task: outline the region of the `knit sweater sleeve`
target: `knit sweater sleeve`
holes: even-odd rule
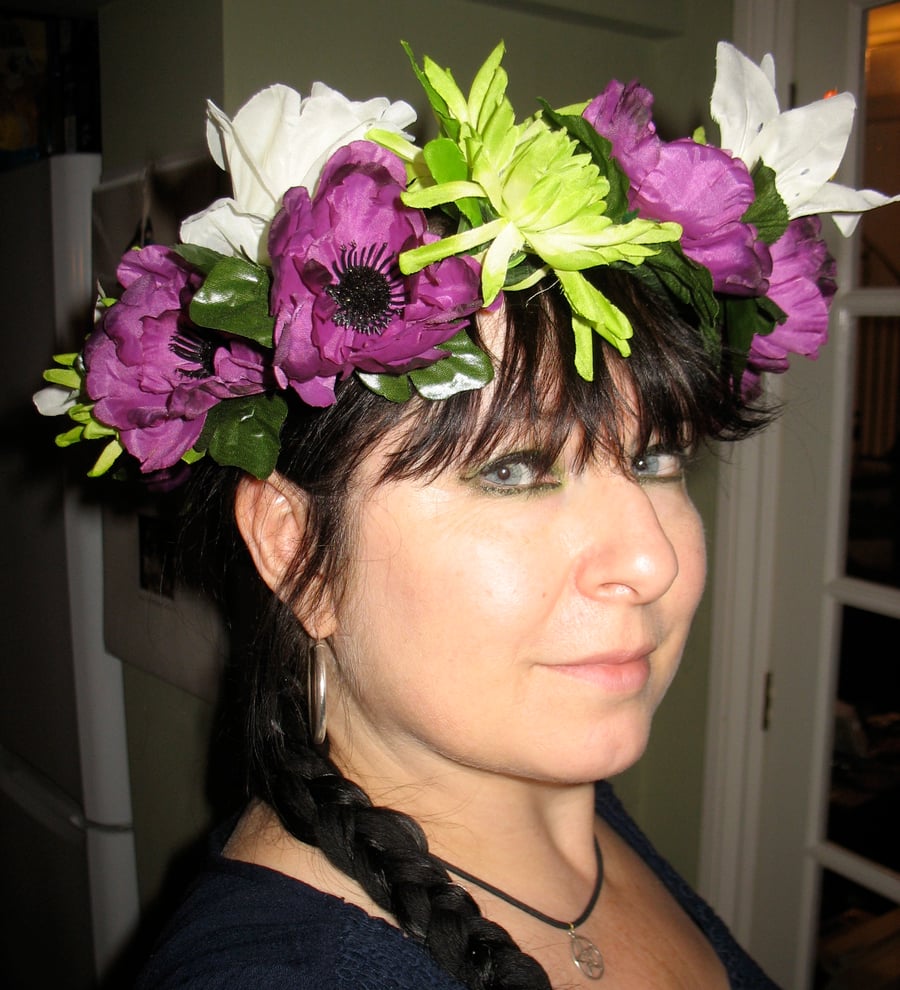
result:
[[[779,989],[741,947],[723,922],[710,907],[657,851],[627,812],[607,782],[600,782],[596,788],[596,811],[621,836],[652,870],[688,915],[703,932],[725,967],[732,990],[777,990]]]
[[[244,990],[263,987],[267,990],[428,990],[465,990],[458,982],[445,973],[418,944],[403,935],[398,929],[352,905],[275,871],[215,855],[164,933],[136,985],[136,990]]]

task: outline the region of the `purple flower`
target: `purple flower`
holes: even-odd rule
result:
[[[192,324],[188,316],[189,303],[204,279],[200,273],[169,248],[155,245],[124,255],[116,274],[125,290],[120,300],[108,309],[85,345],[84,355],[87,372],[87,392],[95,402],[94,413],[98,420],[118,430],[121,444],[140,461],[144,473],[172,466],[197,442],[209,409],[224,398],[263,392],[264,364],[262,354],[243,340],[221,338]]]
[[[644,218],[681,223],[683,230],[681,245],[685,255],[710,270],[715,290],[734,295],[751,296],[765,294],[772,261],[767,246],[759,240],[753,227],[740,221],[756,195],[752,179],[744,163],[716,147],[685,139],[667,143],[659,140],[652,119],[652,94],[635,82],[625,85],[614,80],[584,111],[583,117],[612,144],[612,152],[629,179],[629,206]]]
[[[771,248],[773,267],[768,295],[787,315],[787,319],[768,335],[758,335],[753,338],[748,356],[748,365],[742,381],[742,393],[751,396],[759,392],[759,374],[764,371],[782,373],[789,368],[789,354],[798,354],[814,359],[827,338],[829,308],[836,289],[836,266],[821,235],[821,220],[816,216],[799,218],[790,222],[784,234]]]
[[[404,206],[399,197],[406,187],[405,166],[396,155],[370,142],[356,141],[338,150],[324,167],[314,198],[301,186],[288,191],[270,229],[269,248],[273,271],[271,305],[274,316],[275,372],[280,386],[292,386],[306,403],[321,407],[335,402],[334,384],[354,372],[399,373],[430,365],[447,354],[439,346],[454,335],[481,305],[479,265],[467,257],[450,257],[409,276],[401,275],[396,261],[401,252],[438,238],[428,232],[423,212]]]

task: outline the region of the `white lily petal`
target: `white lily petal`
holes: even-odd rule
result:
[[[33,396],[33,402],[40,415],[49,416],[63,415],[77,403],[78,391],[57,385],[51,385],[38,390]]]
[[[312,191],[325,163],[335,150],[355,140],[362,139],[371,128],[378,127],[411,138],[403,129],[415,121],[416,116],[409,104],[378,98],[356,103],[322,83],[315,83],[306,100],[288,86],[274,85],[256,94],[238,111],[233,120],[212,103],[208,104],[207,142],[213,159],[230,173],[234,195],[234,213],[259,217],[268,222],[279,209],[284,192],[295,186],[304,186]]]
[[[206,209],[183,220],[180,229],[180,237],[183,242],[210,248],[226,255],[244,255],[257,262],[263,264],[269,260],[266,241],[270,219],[240,212],[234,200],[221,198]]]
[[[228,126],[217,116],[217,123],[222,127],[227,159],[227,166],[231,177],[234,196],[242,211],[272,217],[287,186],[279,186],[273,174],[273,165],[285,157],[289,157],[296,140],[291,133],[300,116],[303,102],[297,91],[282,85],[274,85],[257,93],[240,109]]]
[[[733,46],[725,42],[719,42],[716,59],[717,72],[710,105],[711,115],[720,127],[722,147],[751,165],[744,153],[750,146],[764,123],[779,114],[779,107],[773,84],[774,67],[769,74]]]
[[[852,127],[856,102],[850,93],[843,94],[783,113],[765,124],[752,147],[754,161],[761,160],[776,172],[776,186],[791,215],[797,215],[793,211],[804,203],[832,178],[840,165]]]
[[[324,166],[334,152],[356,140],[363,140],[370,129],[378,127],[412,138],[402,129],[416,121],[415,111],[404,102],[390,103],[386,98],[375,98],[362,103],[350,101],[340,93],[321,83],[312,86],[311,96],[304,101],[300,117],[289,122],[280,144],[281,157],[270,162],[273,183],[283,191],[301,184],[312,192]]]
[[[835,224],[844,236],[849,236],[856,227],[861,213],[875,208],[900,201],[900,196],[887,196],[874,190],[867,189],[859,190],[833,182],[829,182],[822,186],[815,195],[804,203],[802,211],[790,216],[801,216],[819,213],[832,213]]]

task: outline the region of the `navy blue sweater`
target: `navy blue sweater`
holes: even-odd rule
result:
[[[138,982],[138,990],[238,988],[264,987],[268,990],[462,990],[462,984],[441,970],[421,946],[392,926],[339,899],[270,869],[224,858],[218,849],[168,928]],[[648,842],[606,783],[597,785],[597,812],[636,850],[707,937],[726,968],[733,990],[778,990],[734,940],[723,923]]]

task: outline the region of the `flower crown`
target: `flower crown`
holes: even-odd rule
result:
[[[404,131],[416,118],[408,104],[379,99],[357,104],[319,83],[305,100],[288,87],[274,86],[254,95],[232,120],[209,103],[208,142],[212,157],[231,177],[234,195],[183,221],[180,245],[128,251],[118,267],[121,298],[99,298],[95,328],[80,354],[59,355],[35,401],[44,414],[67,413],[75,425],[56,439],[61,446],[90,438],[107,441],[90,475],[106,472],[125,449],[148,473],[205,456],[265,478],[275,467],[289,390],[311,407],[334,404],[336,383],[353,374],[387,400],[441,399],[492,380],[491,363],[464,330],[473,313],[548,276],[558,281],[571,309],[577,371],[590,379],[595,332],[628,356],[633,329],[625,315],[584,276],[585,270],[606,264],[626,269],[682,311],[689,309],[710,350],[733,353],[732,381],[745,395],[757,393],[761,371],[785,371],[789,352],[815,357],[824,339],[835,281],[818,214],[831,213],[844,234],[850,233],[860,212],[892,200],[872,191],[847,189],[831,181],[846,147],[856,103],[849,93],[780,113],[770,55],[758,66],[731,46],[720,42],[710,111],[721,129],[722,149],[706,143],[703,134],[665,143],[651,121],[652,95],[639,84],[612,82],[589,104],[541,111],[518,124],[507,95],[502,43],[491,53],[465,97],[450,73],[426,58],[420,68],[404,45],[439,122],[440,135],[420,149]],[[427,218],[437,210],[446,215],[446,237],[432,232]]]

